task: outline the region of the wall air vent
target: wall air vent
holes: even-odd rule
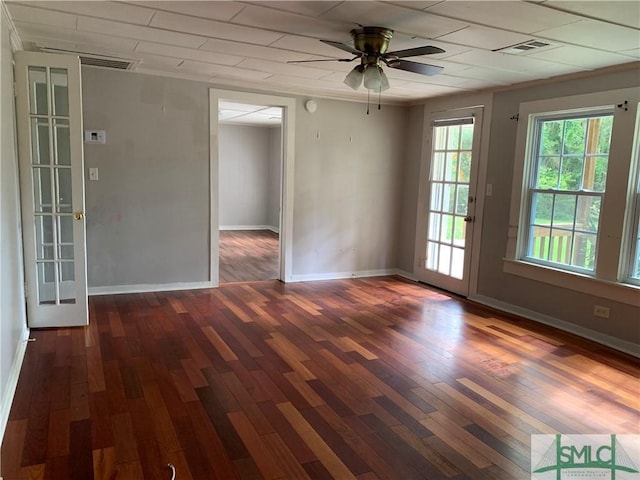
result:
[[[106,55],[68,50],[46,47],[38,47],[41,52],[56,54],[64,54],[78,56],[82,65],[113,69],[122,70],[132,70],[139,61],[135,60],[127,59]]]
[[[554,48],[551,44],[541,41],[537,40],[530,40],[525,42],[494,50],[494,52],[498,52],[512,54],[521,54],[535,50],[539,51],[545,49]]]

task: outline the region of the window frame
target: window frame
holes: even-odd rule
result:
[[[632,204],[636,201],[637,173],[638,111],[639,91],[635,88],[623,89],[521,103],[520,107],[513,173],[512,196],[506,254],[504,261],[503,270],[508,273],[632,305],[639,305],[640,285],[630,281],[629,261],[632,250]],[[527,255],[533,177],[537,159],[533,145],[537,142],[536,131],[537,120],[560,116],[573,117],[588,116],[598,112],[614,111],[606,184],[601,207],[594,272],[548,262],[532,261]]]
[[[603,108],[596,108],[588,111],[580,110],[577,114],[573,111],[536,114],[529,116],[534,125],[526,146],[530,164],[527,186],[527,192],[524,196],[526,200],[524,207],[524,216],[521,220],[526,220],[523,229],[521,249],[521,258],[525,261],[563,270],[571,271],[595,277],[595,264],[593,270],[583,267],[536,258],[529,255],[532,225],[533,198],[536,193],[546,193],[564,195],[575,195],[577,199],[581,197],[592,197],[599,198],[602,205],[607,189],[601,192],[581,189],[577,190],[545,189],[535,186],[540,166],[540,156],[541,124],[546,121],[562,120],[563,121],[575,119],[592,118],[607,115],[613,116],[615,112],[611,106]],[[600,227],[596,232],[596,245],[599,245]],[[576,233],[575,224],[570,232]],[[594,261],[597,260],[597,246]]]

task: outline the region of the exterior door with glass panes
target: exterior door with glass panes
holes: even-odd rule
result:
[[[459,110],[432,117],[426,140],[428,147],[427,171],[420,189],[421,207],[419,211],[416,260],[417,265],[416,276],[421,281],[466,296],[469,290],[469,273],[471,261],[474,215],[476,202],[477,160],[479,156],[482,108]]]
[[[16,105],[21,192],[21,199],[28,322],[31,328],[87,325],[88,321],[85,237],[83,161],[80,65],[78,57],[30,52],[18,52],[15,57]]]

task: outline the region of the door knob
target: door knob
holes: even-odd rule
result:
[[[79,210],[80,211],[75,211],[73,214],[74,219],[77,220],[81,220],[85,218],[85,216],[84,212]]]

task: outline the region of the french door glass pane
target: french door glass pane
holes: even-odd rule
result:
[[[34,115],[48,115],[48,100],[47,77],[46,67],[29,67],[28,80],[29,78],[29,95],[30,113]]]
[[[53,216],[37,216],[36,219],[35,229],[36,237],[36,254],[37,260],[54,260],[54,243],[53,220]]]
[[[432,154],[431,177],[431,190],[425,268],[460,279],[463,275],[466,226],[464,219],[468,212],[469,204],[469,184],[471,173],[473,134],[474,124],[435,126],[433,130],[434,148]]]
[[[37,264],[38,280],[38,289],[39,303],[44,304],[55,303],[56,299],[55,280],[56,275],[55,270],[55,263],[51,262],[40,262]]]
[[[55,163],[59,165],[71,166],[71,151],[70,144],[69,121],[65,119],[54,119],[55,138]]]
[[[57,177],[57,192],[56,211],[60,213],[71,213],[72,209],[72,188],[71,169],[60,167],[55,169]]]
[[[463,279],[464,259],[464,248],[452,248],[451,276],[458,279]]]
[[[51,178],[51,168],[33,168],[33,175],[34,201],[34,211],[37,213],[51,213],[53,201],[52,199]]]
[[[51,78],[53,94],[53,115],[58,116],[69,116],[68,82],[67,69],[61,69],[51,68]]]
[[[31,118],[31,125],[32,164],[51,165],[51,157],[49,137],[49,123],[48,119],[42,118]]]

